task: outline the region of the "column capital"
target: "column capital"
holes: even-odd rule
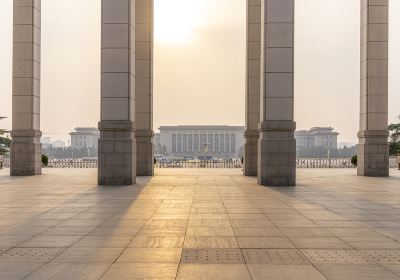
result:
[[[258,140],[259,135],[259,131],[257,130],[246,130],[244,133],[244,137],[247,138],[257,138]]]
[[[296,129],[296,124],[294,121],[278,120],[272,120],[268,121],[262,121],[259,126],[259,132],[266,131],[295,131]]]
[[[390,135],[388,130],[360,130],[357,135],[358,135],[359,138],[385,138],[385,139],[389,137],[389,135]]]
[[[154,134],[153,130],[141,129],[136,129],[136,134],[135,132],[136,138],[141,137],[150,138],[154,136]]]
[[[98,127],[100,131],[129,131],[134,132],[136,131],[135,127],[135,123],[130,121],[124,121],[126,120],[120,121],[104,121],[104,120],[99,122]]]
[[[39,130],[12,130],[11,132],[11,136],[12,138],[17,137],[40,137],[42,136],[42,132]]]

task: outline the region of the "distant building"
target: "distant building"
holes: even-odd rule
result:
[[[155,133],[154,136],[154,144],[155,146],[159,146],[161,145],[160,138],[160,133]]]
[[[160,132],[160,146],[164,147],[165,145],[166,154],[173,157],[202,157],[204,156],[216,158],[229,158],[238,157],[241,148],[245,142],[244,136],[245,126],[163,126],[159,128]]]
[[[51,146],[51,138],[49,137],[41,137],[40,143],[41,142],[43,148],[47,148]]]
[[[60,140],[57,140],[53,142],[52,141],[51,146],[54,148],[62,148],[66,147],[66,145],[64,141]]]
[[[356,144],[353,142],[339,142],[338,144],[338,148],[341,149],[346,148],[344,147],[350,148],[355,146]]]
[[[303,130],[295,132],[296,146],[298,151],[307,149],[318,148],[337,149],[338,146],[337,141],[337,136],[340,134],[336,132],[335,133],[333,128],[329,127],[314,127],[309,130]]]
[[[100,133],[98,129],[93,127],[77,127],[79,128],[75,128],[75,132],[68,133],[71,135],[71,146],[73,149],[88,148],[92,148],[97,149],[98,145],[98,140],[100,136]]]

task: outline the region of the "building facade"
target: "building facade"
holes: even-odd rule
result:
[[[159,128],[160,132],[160,144],[162,147],[166,146],[167,155],[174,157],[199,157],[228,158],[232,158],[239,157],[239,150],[245,144],[244,136],[245,126],[163,126]]]
[[[71,147],[74,149],[88,148],[92,148],[97,149],[98,145],[98,141],[100,137],[100,133],[98,129],[94,127],[77,127],[79,128],[75,128],[75,132],[73,132],[69,133],[71,137]]]
[[[329,127],[314,127],[309,130],[295,131],[296,147],[297,150],[301,150],[315,148],[322,148],[337,149],[338,145],[337,140],[339,133],[335,132],[333,128]]]

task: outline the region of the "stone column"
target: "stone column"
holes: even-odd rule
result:
[[[258,139],[259,135],[258,128],[260,121],[260,79],[261,75],[260,71],[261,39],[261,0],[247,0],[247,65],[246,88],[246,128],[245,135],[244,158],[244,164],[243,171],[245,176],[257,176]]]
[[[263,0],[261,9],[262,13],[262,29],[261,70],[262,75],[261,82],[261,123],[259,127],[258,160],[258,183],[262,185],[275,186],[290,186],[295,185],[296,179],[296,144],[294,136],[294,132],[296,126],[293,120],[293,97],[294,33],[294,0]]]
[[[153,0],[136,0],[136,134],[137,156],[137,176],[152,176],[154,173],[154,169],[153,116]]]
[[[100,135],[99,146],[99,160],[98,183],[102,185],[130,185],[136,183],[136,152],[135,129],[135,8],[135,0],[102,0],[102,4],[101,75],[101,120],[99,124]]]
[[[384,176],[389,176],[388,121],[388,0],[361,0],[361,89],[360,124],[358,152],[358,175],[379,177]]]
[[[12,92],[13,96],[12,101],[13,105],[12,114],[12,123],[11,166],[11,175],[16,176],[22,176],[37,175],[41,174],[41,148],[40,139],[41,135],[40,126],[40,70],[41,16],[41,7],[40,0],[14,0],[13,35],[13,81]]]

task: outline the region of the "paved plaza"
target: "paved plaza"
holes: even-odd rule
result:
[[[390,178],[355,177],[356,170],[320,169],[298,170],[298,187],[274,188],[258,186],[255,178],[243,177],[239,169],[166,169],[156,171],[157,177],[139,177],[137,186],[113,187],[97,187],[96,169],[44,169],[44,175],[35,177],[9,177],[6,170],[0,170],[0,280],[27,279],[31,280],[84,279],[120,280],[127,279],[272,279],[318,280],[323,279],[400,279],[400,175],[400,171],[393,170]]]

